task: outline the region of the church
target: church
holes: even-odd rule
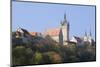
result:
[[[59,43],[64,45],[68,45],[69,39],[69,23],[66,19],[66,14],[64,14],[64,20],[60,22],[60,24],[59,28],[51,29],[47,30],[45,33],[45,35],[49,35],[52,39]]]
[[[63,21],[60,22],[60,24],[59,28],[51,29],[47,30],[45,33],[45,35],[48,35],[54,40],[60,44],[65,45],[72,44],[76,44],[80,46],[86,44],[90,44],[91,45],[95,44],[95,42],[92,37],[91,30],[90,33],[91,34],[87,35],[86,31],[84,37],[73,36],[70,40],[69,35],[70,30],[68,29],[70,29],[70,25],[66,18],[66,14],[64,14],[64,18]]]
[[[28,41],[32,41],[32,40],[31,36],[35,36],[44,37],[48,35],[49,36],[55,41],[60,44],[64,45],[68,45],[69,43],[73,43],[79,45],[84,45],[84,43],[87,43],[91,45],[95,43],[93,39],[92,40],[91,31],[89,37],[85,32],[85,36],[83,37],[81,37],[73,36],[71,40],[69,37],[69,32],[70,32],[69,28],[70,30],[70,25],[66,18],[66,14],[64,14],[64,18],[63,21],[60,22],[60,24],[59,28],[57,28],[49,29],[44,32],[28,32],[27,30],[20,28],[17,29],[16,34],[16,38],[20,38],[18,37],[22,38],[23,42],[27,43]],[[19,35],[20,33],[20,37]]]

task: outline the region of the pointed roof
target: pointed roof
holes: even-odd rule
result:
[[[64,13],[64,20],[66,20],[66,13]]]
[[[25,29],[19,27],[17,30],[17,32],[20,32],[25,34],[29,34],[29,32]]]
[[[64,13],[64,19],[65,20],[61,21],[61,25],[63,25],[68,24],[69,26],[69,24],[66,18],[66,13]]]
[[[91,29],[90,30],[90,36],[92,36]]]
[[[87,36],[87,32],[85,30],[84,36]]]
[[[82,42],[82,39],[79,37],[73,36],[77,41],[78,42]]]

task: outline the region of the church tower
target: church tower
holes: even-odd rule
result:
[[[66,19],[66,14],[64,14],[64,19],[61,23],[61,27],[63,38],[63,45],[68,45],[69,39],[69,24],[67,20]]]
[[[92,44],[92,40],[93,42],[91,30],[90,28],[90,34],[89,32],[88,40],[90,44],[91,46]]]

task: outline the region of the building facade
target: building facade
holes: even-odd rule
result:
[[[78,45],[83,45],[84,43],[93,44],[94,42],[94,40],[92,38],[91,30],[89,35],[88,37],[86,31],[84,37],[81,37],[73,36],[72,39],[69,39],[69,35],[70,29],[69,30],[70,26],[70,25],[66,18],[66,14],[64,14],[64,18],[63,21],[60,22],[60,26],[57,28],[49,29],[44,32],[45,33],[41,32],[43,33],[37,32],[28,32],[27,30],[20,28],[17,29],[16,34],[16,38],[20,38],[18,37],[22,38],[23,42],[26,43],[29,41],[32,41],[32,37],[31,39],[32,35],[34,37],[35,36],[44,37],[48,35],[49,36],[56,42],[60,44],[61,45],[68,45],[70,43],[74,43]]]
[[[66,14],[64,14],[64,20],[60,22],[60,24],[59,28],[54,29],[50,29],[46,31],[46,35],[48,35],[54,40],[60,44],[64,45],[68,45],[69,39],[69,23],[66,18]]]

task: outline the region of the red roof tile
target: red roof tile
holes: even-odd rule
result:
[[[42,33],[37,32],[28,32],[33,36],[37,36],[37,35]]]
[[[45,34],[51,36],[58,36],[60,32],[60,29],[58,28],[54,29],[51,29],[47,30]]]

